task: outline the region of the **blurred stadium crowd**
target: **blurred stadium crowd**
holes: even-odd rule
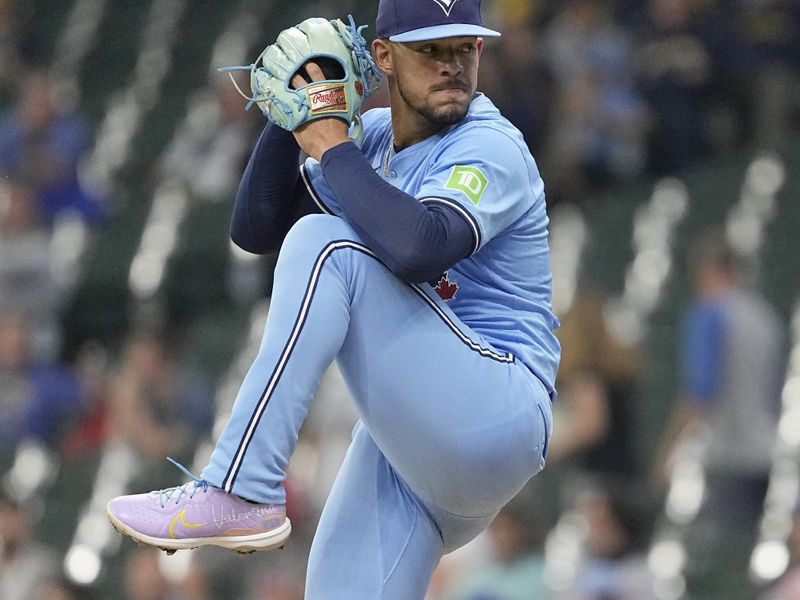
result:
[[[545,179],[551,214],[554,296],[564,353],[548,469],[536,478],[478,540],[441,562],[427,600],[800,600],[800,263],[800,4],[791,0],[484,0],[485,17],[504,37],[485,46],[480,87],[524,133]],[[241,170],[265,118],[245,105],[216,67],[248,63],[280,30],[310,16],[340,17],[352,12],[360,22],[374,22],[377,2],[362,0],[291,2],[287,0],[0,0],[0,599],[5,600],[300,600],[308,545],[356,416],[335,366],[325,378],[291,466],[289,512],[296,529],[285,551],[243,558],[218,550],[183,552],[170,557],[121,541],[104,518],[104,504],[113,495],[180,483],[167,455],[199,472],[257,346],[268,304],[273,258],[247,256],[228,243],[227,222]],[[737,296],[735,348],[724,347],[709,304]],[[387,102],[379,91],[369,105]]]

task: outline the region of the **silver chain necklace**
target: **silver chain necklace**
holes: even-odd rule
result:
[[[391,155],[393,154],[394,142],[392,137],[389,143],[384,156],[383,167],[383,172],[384,176],[389,176],[389,166]]]

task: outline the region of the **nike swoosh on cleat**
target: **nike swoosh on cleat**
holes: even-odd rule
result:
[[[179,519],[182,525],[188,528],[200,528],[204,526],[204,524],[196,524],[188,523],[185,519],[186,508],[184,509],[173,518],[170,525],[169,531],[171,539],[176,539],[174,528]]]

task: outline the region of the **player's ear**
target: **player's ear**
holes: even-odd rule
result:
[[[393,75],[393,67],[392,54],[389,40],[375,39],[372,43],[372,48],[373,58],[377,66],[385,75],[389,76]]]

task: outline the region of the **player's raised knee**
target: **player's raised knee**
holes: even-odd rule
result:
[[[298,242],[322,247],[331,241],[345,239],[358,240],[358,236],[349,224],[343,219],[333,215],[313,214],[304,216],[293,225],[287,234],[284,245]]]
[[[344,219],[335,216],[315,214],[305,216],[298,220],[288,232],[280,248],[278,262],[278,268],[285,264],[290,264],[292,269],[297,269],[297,265],[316,261],[319,256],[332,244],[346,240],[358,241],[358,237]]]

